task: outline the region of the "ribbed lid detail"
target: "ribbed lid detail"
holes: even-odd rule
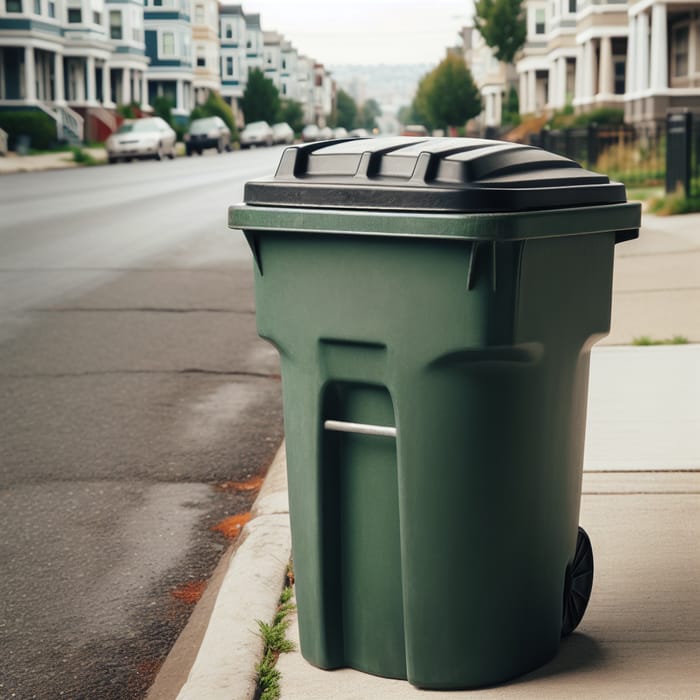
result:
[[[285,149],[274,178],[247,183],[244,202],[252,205],[360,209],[402,211],[486,212],[520,211],[626,202],[624,185],[610,182],[609,177],[584,170],[573,160],[530,146],[483,139],[383,137],[321,142],[290,147]]]

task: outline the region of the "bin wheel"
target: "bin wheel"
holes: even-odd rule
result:
[[[573,560],[567,567],[565,577],[565,585],[563,607],[562,636],[566,636],[573,632],[583,618],[591,594],[594,571],[594,565],[592,549],[589,537],[583,528],[579,527],[575,552]]]

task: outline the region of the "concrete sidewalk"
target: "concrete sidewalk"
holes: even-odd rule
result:
[[[75,162],[71,151],[56,152],[22,156],[12,152],[0,157],[0,175],[21,172],[35,172],[78,167],[82,165]],[[106,162],[107,156],[104,148],[90,148],[85,147],[81,149],[98,162]]]

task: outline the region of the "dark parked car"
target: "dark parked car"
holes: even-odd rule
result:
[[[217,116],[192,120],[188,130],[184,137],[186,150],[186,154],[190,156],[195,152],[201,155],[204,149],[215,148],[220,153],[226,150],[231,151],[231,132],[224,120]]]

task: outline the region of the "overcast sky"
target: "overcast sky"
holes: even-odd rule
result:
[[[262,29],[278,31],[291,41],[300,54],[305,54],[327,65],[351,63],[366,64],[386,63],[393,64],[425,63],[436,64],[444,57],[446,48],[459,43],[458,31],[466,23],[471,11],[471,0],[253,0],[238,2],[224,0],[224,4],[241,4],[245,13],[260,13]]]

